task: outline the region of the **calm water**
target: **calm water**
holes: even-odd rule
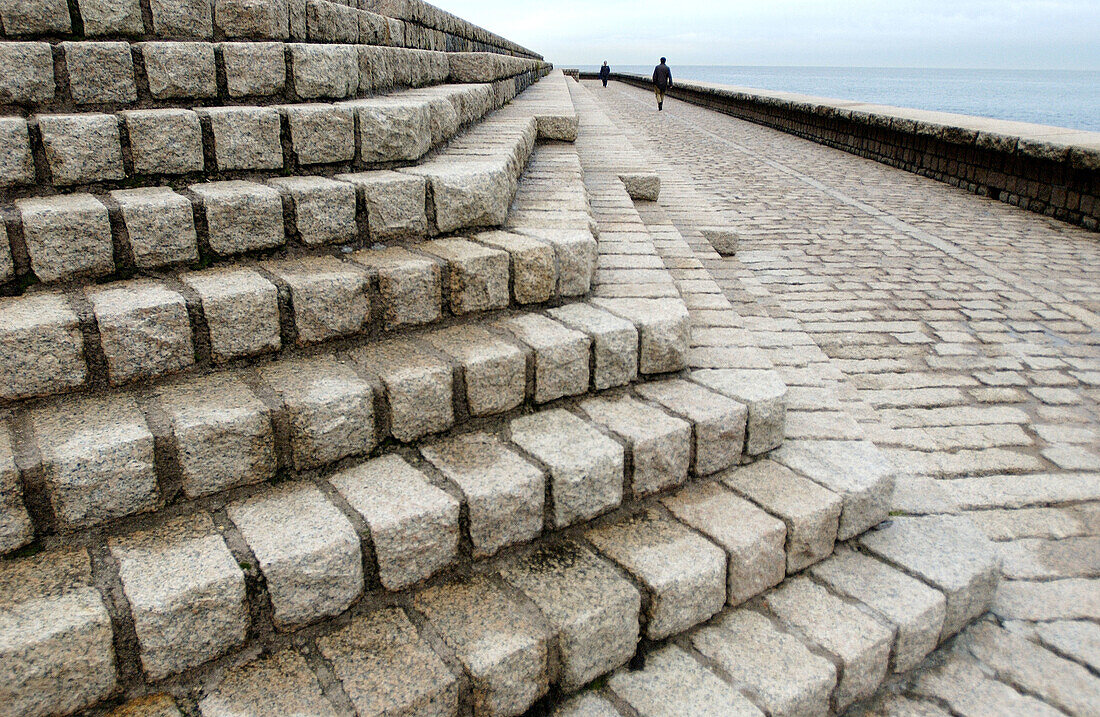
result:
[[[832,98],[997,118],[1094,131],[1100,131],[1100,72],[919,69],[696,66],[672,65],[674,77],[779,91],[786,91]],[[615,71],[651,74],[652,66],[611,66]],[[598,66],[584,66],[585,70],[595,71]]]

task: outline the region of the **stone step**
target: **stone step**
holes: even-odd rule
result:
[[[236,41],[232,42],[168,41],[75,41],[21,41],[0,43],[0,57],[11,69],[0,85],[0,106],[13,110],[4,114],[56,114],[85,111],[134,111],[197,102],[205,106],[229,105],[249,100],[266,104],[350,99],[407,87],[472,83],[481,84],[515,80],[525,87],[550,67],[543,62],[488,53],[451,53],[364,44],[332,44]]]
[[[20,297],[0,299],[0,396],[5,402],[161,378],[167,375],[245,363],[264,355],[293,352],[339,340],[371,341],[391,337],[404,330],[495,311],[564,300],[587,293],[594,266],[595,242],[590,235],[572,240],[542,241],[516,234],[494,231],[397,247],[366,249],[341,257],[321,256],[233,263],[199,271],[174,272],[148,278],[88,286],[71,292],[39,291]]]
[[[151,0],[146,20],[139,0],[78,0],[70,5],[60,0],[5,0],[0,6],[1,35],[15,39],[34,37],[152,39],[208,40],[216,36],[230,39],[372,44],[435,50],[492,52],[541,59],[529,50],[423,2],[368,0],[342,2],[335,0],[201,0],[185,3]]]
[[[389,452],[360,464],[337,463],[335,472],[288,474],[276,484],[219,493],[212,501],[177,502],[170,511],[53,541],[45,552],[7,562],[0,569],[1,596],[16,609],[37,610],[42,620],[72,620],[70,649],[88,649],[96,657],[80,664],[111,672],[76,688],[20,681],[24,670],[54,669],[53,658],[60,656],[67,669],[80,671],[42,635],[26,633],[12,655],[18,689],[35,687],[39,697],[18,693],[19,703],[75,704],[115,682],[110,646],[112,629],[132,630],[140,655],[119,654],[117,664],[137,661],[150,683],[193,668],[243,644],[342,614],[364,594],[401,591],[435,575],[613,511],[623,512],[640,499],[629,469],[658,446],[688,458],[693,424],[667,413],[664,420],[684,427],[672,436],[650,427],[656,408],[635,400],[631,443],[616,441],[626,416],[607,426],[570,404],[514,418],[504,425],[420,443],[417,451]],[[169,386],[152,398],[172,428],[178,475],[184,493],[225,475],[229,468],[270,473],[288,447],[272,445],[272,434],[288,433],[294,447],[307,437],[333,461],[341,458],[340,441],[370,444],[371,435],[356,435],[355,419],[371,416],[362,381],[356,397],[354,375],[317,364],[293,372],[295,387],[285,389],[282,428],[271,429],[262,404],[241,381]],[[725,599],[727,554],[670,518],[655,515],[651,512],[590,531],[587,538],[602,552],[646,578],[647,629],[656,634],[710,615]],[[121,478],[124,495],[104,485],[83,494],[85,501],[140,499],[143,473],[163,466],[165,459],[148,455],[164,447],[142,424],[136,401],[101,402],[82,411],[84,436],[64,437],[75,421],[55,415],[30,416],[49,468],[44,470],[49,498],[57,497],[55,478],[63,474],[77,481],[85,468]],[[547,574],[537,556],[508,557],[503,572],[550,615],[564,653],[570,634],[585,642],[587,627],[553,619],[554,604],[567,613],[603,612],[618,625],[634,624],[634,637],[620,635],[616,654],[632,655],[637,635],[639,592],[584,546],[581,551],[628,600],[626,604],[561,602],[547,582],[566,588],[584,573]],[[645,520],[668,554],[703,551],[707,601],[701,613],[679,581],[668,582],[644,545],[630,538],[637,520]],[[581,649],[566,666],[575,687],[623,662],[595,662]],[[116,580],[126,600],[107,598],[116,627],[100,619],[104,602],[97,590]],[[668,467],[667,487],[689,480],[688,460]],[[421,596],[430,622],[454,601]],[[486,626],[466,625],[452,607],[446,622],[482,631]],[[87,605],[77,618],[63,612],[72,599]],[[78,503],[57,504],[59,518]],[[112,434],[91,435],[95,423]],[[301,385],[324,395],[303,396]]]
[[[338,169],[374,168],[415,161],[516,96],[516,83],[444,84],[331,103],[308,99],[268,105],[247,104],[195,107],[167,107],[127,110],[118,113],[36,114],[29,118],[3,118],[0,139],[7,186],[110,187],[171,181],[243,177],[245,173],[298,172],[312,167]]]
[[[278,713],[329,714],[350,702],[360,713],[389,714],[432,708],[432,714],[520,715],[556,687],[540,709],[557,715],[616,713],[619,706],[645,714],[698,713],[796,716],[833,714],[874,693],[890,672],[904,672],[953,633],[946,621],[953,598],[970,604],[964,624],[988,609],[999,566],[990,542],[962,523],[923,522],[917,529],[942,537],[928,559],[948,562],[962,555],[954,598],[920,575],[852,546],[768,591],[764,586],[735,597],[726,589],[744,552],[694,529],[703,511],[686,525],[655,501],[604,518],[561,540],[543,541],[460,571],[448,570],[475,531],[467,520],[526,542],[539,533],[543,518],[542,461],[522,451],[530,436],[509,448],[502,438],[473,433],[423,450],[424,466],[393,455],[338,472],[322,483],[288,483],[233,502],[210,517],[205,511],[103,538],[106,544],[56,549],[0,565],[4,607],[45,625],[40,632],[6,628],[12,679],[0,690],[24,714],[51,714],[166,688],[163,702],[207,715],[223,715],[259,700]],[[557,444],[557,453],[583,457],[590,472],[605,464],[624,469],[623,447],[574,414],[554,408],[541,428],[589,435],[579,442]],[[662,503],[712,502],[716,517],[734,496],[717,482],[702,479]],[[475,510],[477,487],[511,485],[508,497],[485,512]],[[767,520],[756,520],[758,549],[785,557]],[[289,646],[278,634],[321,621]],[[60,668],[67,679],[46,682],[28,676]],[[133,633],[118,643],[134,647],[115,653],[111,637],[119,629]],[[372,591],[414,589],[379,604]],[[135,670],[139,679],[122,688],[115,674]],[[512,437],[539,427],[512,421]],[[577,699],[567,696],[611,673]],[[441,576],[420,587],[419,581],[442,570]],[[64,625],[66,641],[51,638]],[[279,673],[279,686],[263,681]],[[543,455],[555,448],[548,435]],[[214,669],[193,669],[213,660]]]
[[[891,672],[900,674],[910,671],[948,637],[945,620],[948,595],[936,584],[893,564],[850,547],[841,547],[835,556],[816,565],[806,576],[793,577],[745,606],[726,610],[666,646],[655,648],[612,675],[604,684],[569,700],[554,699],[549,710],[557,716],[597,714],[766,714],[781,717],[805,717],[843,713],[854,702],[873,695]],[[970,622],[991,606],[992,595],[984,586],[999,570],[991,542],[960,523],[952,526],[927,524],[924,529],[943,536],[943,541],[928,559],[948,563],[963,555],[974,612],[965,619]]]
[[[543,88],[532,88],[533,102],[511,105],[483,120],[479,118],[495,106],[488,84],[414,89],[393,96],[338,105],[300,105],[290,108],[287,145],[299,147],[293,176],[186,184],[19,199],[6,210],[7,228],[0,226],[0,282],[67,281],[152,270],[196,262],[201,257],[206,263],[244,253],[311,249],[328,244],[361,244],[416,239],[457,230],[502,224],[536,140],[538,119],[568,116],[572,105],[539,101]],[[421,159],[418,166],[360,172],[353,161],[326,165],[329,175],[303,173],[301,152],[321,162],[356,153],[355,146],[370,147],[373,154]],[[572,167],[560,167],[552,179],[567,192],[576,211],[589,213],[575,158]],[[257,161],[261,145],[247,132],[224,149],[244,162]],[[328,119],[344,117],[349,135],[345,142],[328,125]],[[318,115],[303,121],[303,140],[295,142],[294,114]],[[449,139],[451,144],[426,158],[423,153]],[[151,136],[163,136],[163,128],[155,121],[150,126]],[[276,136],[271,147],[281,162],[284,155]],[[173,156],[172,150],[150,153],[161,161]],[[248,109],[226,109],[248,120]],[[227,137],[238,137],[232,126],[226,126]],[[477,123],[455,138],[461,126]],[[360,142],[353,138],[352,127],[357,126]],[[268,108],[256,108],[262,114],[278,111]]]
[[[556,184],[555,201],[576,207],[579,228],[570,229],[547,212],[544,227],[527,223],[511,231],[468,232],[463,237],[327,255],[319,248],[277,259],[235,262],[200,271],[145,271],[146,278],[61,291],[33,291],[21,297],[0,298],[0,365],[0,402],[152,379],[165,374],[247,362],[263,354],[292,351],[334,340],[380,338],[410,328],[485,312],[580,297],[589,293],[595,268],[595,244],[590,227],[592,222],[575,155],[557,151],[553,162],[534,159],[534,192],[547,182]],[[427,167],[425,177],[386,171],[344,175],[320,188],[351,199],[373,227],[375,238],[401,243],[425,231],[424,194],[431,180],[437,208],[453,185]],[[341,224],[353,222],[351,216],[341,218],[324,192],[295,203],[290,220],[298,234],[318,238],[339,236]],[[164,258],[194,252],[194,248],[157,246],[153,240],[144,242],[148,254]],[[142,214],[150,222],[170,223],[170,213],[146,208]],[[220,222],[231,226],[241,215],[225,205]],[[479,223],[476,211],[463,211],[462,222]],[[460,195],[453,204],[467,208],[478,203]],[[254,240],[241,223],[240,241]],[[600,371],[610,354],[601,346]],[[179,240],[179,234],[159,232],[164,239]],[[534,200],[520,197],[516,206],[529,206]],[[131,246],[140,244],[136,230],[130,233]],[[481,164],[470,162],[475,180]]]
[[[15,412],[14,426],[27,503],[36,509],[39,534],[74,531],[249,485],[324,468],[349,457],[367,455],[380,446],[407,444],[466,422],[542,406],[559,399],[585,395],[593,388],[593,357],[627,332],[633,339],[614,346],[623,353],[642,354],[663,327],[640,318],[629,323],[590,306],[584,311],[602,316],[602,324],[573,329],[541,313],[510,312],[485,320],[407,333],[400,338],[344,344],[321,353],[293,354],[245,368],[161,380],[138,390],[104,392],[31,405]],[[679,418],[662,421],[677,429],[669,436],[630,432],[635,412],[661,417],[660,411],[630,401],[607,404],[614,412],[586,402],[581,408],[628,440],[637,469],[633,494],[650,493],[686,478],[687,448],[673,464],[653,452],[673,438],[689,440],[691,424]],[[4,523],[25,523],[9,449],[0,463],[12,492]],[[639,373],[619,372],[604,383],[621,387],[639,379]],[[712,435],[740,442],[743,436],[736,429]],[[727,449],[728,465],[741,456],[741,448]],[[241,314],[244,327],[258,316],[257,311]],[[25,533],[4,550],[17,547],[31,537]],[[729,416],[744,419],[744,413],[731,409]],[[703,469],[726,466],[711,460]],[[254,340],[250,330],[241,339]]]

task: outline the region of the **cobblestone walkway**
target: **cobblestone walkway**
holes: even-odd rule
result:
[[[969,630],[908,679],[889,688],[895,695],[880,714],[1100,714],[1100,242],[1095,234],[963,192],[936,182],[671,99],[659,115],[648,92],[613,83],[607,90],[588,83],[606,111],[666,181],[661,203],[684,236],[719,216],[742,236],[739,257],[707,266],[742,315],[765,314],[790,331],[806,332],[829,358],[840,379],[838,391],[866,434],[888,453],[900,471],[896,508],[900,513],[967,513],[1002,549],[1005,576],[992,618]],[[702,197],[713,213],[692,215]]]

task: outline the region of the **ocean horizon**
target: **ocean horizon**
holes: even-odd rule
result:
[[[1100,132],[1100,71],[1004,70],[983,69],[727,66],[678,65],[670,63],[675,78],[710,82],[766,90],[792,92],[830,98],[1017,121]],[[610,64],[616,72],[650,74],[652,66]],[[581,71],[596,71],[599,65],[580,65]]]

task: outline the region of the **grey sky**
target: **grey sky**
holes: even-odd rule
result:
[[[1100,0],[587,0],[554,0],[534,3],[511,0],[435,0],[441,7],[540,52],[558,65],[597,64],[605,59],[618,64],[648,64],[664,53],[677,64],[933,67],[1100,70]]]

